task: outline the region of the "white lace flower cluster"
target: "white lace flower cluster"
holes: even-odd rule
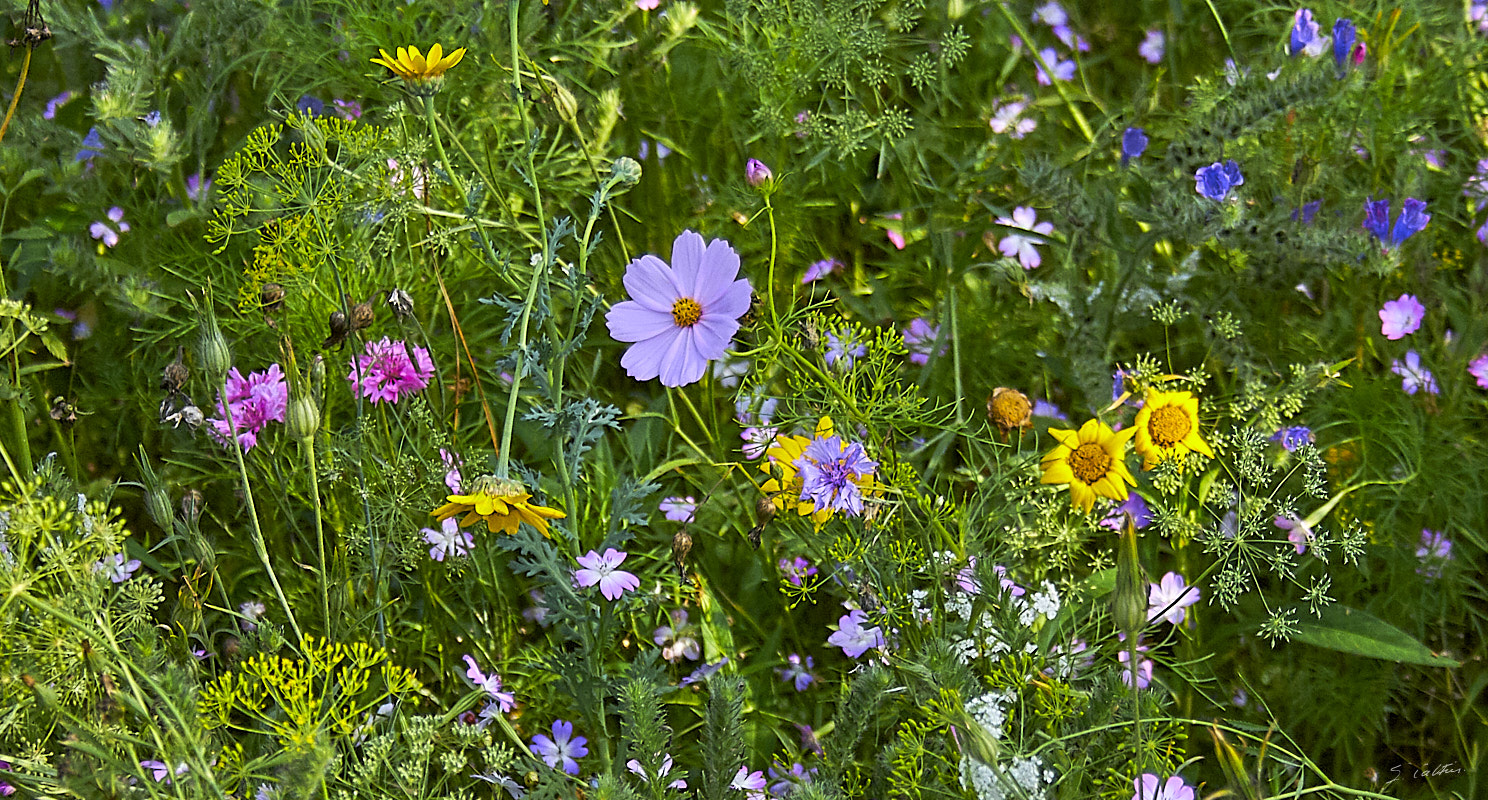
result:
[[[1047,800],[1046,788],[1052,785],[1056,777],[1053,769],[1044,769],[1042,762],[1037,756],[1012,758],[1004,764],[988,765],[969,757],[964,757],[960,765],[962,789],[973,789],[979,800],[1006,800],[1011,797],[1020,800]]]

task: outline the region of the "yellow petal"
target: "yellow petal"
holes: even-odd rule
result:
[[[1073,430],[1057,429],[1050,428],[1047,432],[1063,445],[1072,450],[1079,446],[1080,440],[1078,432]]]
[[[443,53],[441,44],[436,42],[430,49],[427,56],[427,64],[431,67],[437,67],[443,57]]]
[[[1066,461],[1059,461],[1046,466],[1040,480],[1041,484],[1068,484],[1074,481],[1074,474]]]
[[[1105,427],[1097,418],[1092,418],[1082,425],[1078,432],[1078,441],[1081,443],[1098,442]]]
[[[1209,445],[1199,436],[1196,427],[1183,439],[1182,444],[1186,446],[1192,450],[1203,454],[1211,459],[1215,459],[1215,455]]]
[[[466,52],[466,48],[459,48],[448,55],[444,60],[443,69],[449,69],[459,64],[462,60]]]
[[[819,421],[816,427],[815,434],[816,438],[825,438],[834,435],[834,427],[833,420],[828,416],[823,416]]]
[[[1095,492],[1089,487],[1078,481],[1074,481],[1069,484],[1069,488],[1073,504],[1081,508],[1088,513],[1092,508],[1096,498]]]

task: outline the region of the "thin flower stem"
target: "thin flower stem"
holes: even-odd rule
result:
[[[958,427],[964,427],[967,423],[963,406],[964,392],[959,327],[957,286],[954,282],[949,286],[948,299],[948,308],[951,333],[955,391],[955,410]],[[933,341],[931,345],[932,356],[936,346]]]
[[[317,550],[320,577],[322,608],[324,623],[324,635],[329,639],[334,639],[334,628],[329,610],[329,579],[328,575],[329,565],[326,559],[322,504],[318,483],[318,474],[315,451],[315,436],[313,434],[302,443],[311,484],[312,492]]]
[[[3,121],[0,125],[0,141],[4,138],[17,107],[26,83],[32,56],[33,48],[29,45],[26,50],[16,89]]]
[[[772,203],[768,194],[765,198],[765,205],[770,227],[771,246],[767,277],[767,292],[772,324],[778,327],[779,321],[775,301],[775,270],[777,255],[778,239]]]

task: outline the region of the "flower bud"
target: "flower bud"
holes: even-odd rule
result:
[[[218,325],[215,316],[208,310],[201,315],[197,346],[199,361],[214,385],[219,386],[231,365],[231,351]]]
[[[330,314],[328,319],[329,337],[321,344],[322,348],[327,348],[335,346],[339,347],[344,343],[350,331],[350,325],[346,314],[338,310]]]
[[[615,179],[621,184],[627,186],[632,186],[639,182],[642,175],[642,167],[635,159],[628,157],[619,157],[612,163],[611,172]]]
[[[750,158],[746,165],[745,175],[747,183],[753,188],[757,188],[769,181],[773,179],[773,174],[770,168],[760,160]]]
[[[301,395],[291,399],[287,412],[286,423],[286,431],[291,438],[301,442],[312,438],[318,429],[320,422],[320,409],[313,399],[307,395]]]
[[[156,485],[148,487],[144,498],[147,512],[151,519],[163,530],[168,534],[173,532],[174,515],[170,498],[164,486],[157,483]]]
[[[1145,575],[1138,556],[1136,528],[1129,513],[1124,520],[1117,557],[1116,578],[1112,601],[1112,615],[1118,631],[1124,632],[1131,638],[1147,623],[1148,597],[1148,587]]]
[[[551,99],[556,110],[563,121],[571,124],[576,120],[577,110],[577,101],[573,94],[568,90],[557,80],[549,76],[543,76],[548,90],[551,94]]]
[[[679,572],[685,572],[685,563],[693,544],[693,539],[684,527],[674,535],[672,546],[673,559]]]

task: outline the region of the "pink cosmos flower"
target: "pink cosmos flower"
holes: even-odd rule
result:
[[[124,213],[122,207],[114,206],[109,209],[106,216],[117,227],[117,231],[108,224],[102,221],[95,221],[90,225],[89,230],[91,237],[102,241],[105,247],[112,248],[118,244],[120,234],[130,231],[130,226],[123,221]]]
[[[1041,255],[1036,246],[1046,243],[1044,239],[1037,236],[1022,234],[1008,234],[998,244],[999,251],[1006,257],[1017,257],[1021,265],[1027,270],[1035,269],[1041,265]],[[1027,231],[1034,234],[1047,235],[1053,233],[1054,227],[1049,221],[1038,222],[1035,210],[1029,207],[1018,206],[1010,217],[998,217],[997,223],[1006,227]]]
[[[615,304],[605,316],[610,333],[617,341],[634,343],[620,360],[630,376],[643,381],[659,377],[663,386],[676,387],[694,383],[703,377],[709,362],[722,358],[750,304],[752,287],[747,279],[737,279],[740,257],[726,241],[715,239],[705,244],[702,236],[688,229],[674,239],[671,267],[654,255],[644,255],[630,263],[622,280],[632,299]]]
[[[1425,308],[1413,294],[1402,294],[1398,299],[1386,302],[1378,313],[1382,323],[1382,334],[1391,340],[1397,340],[1418,330],[1424,317]]]
[[[434,365],[427,349],[401,341],[394,342],[385,336],[380,342],[366,342],[366,354],[356,357],[347,376],[348,381],[360,388],[362,394],[374,404],[381,402],[397,403],[402,396],[423,390],[434,375]]]
[[[1131,800],[1194,800],[1195,796],[1193,788],[1187,785],[1180,776],[1169,777],[1164,783],[1157,775],[1150,773],[1145,773],[1134,780],[1135,792]]]
[[[1150,584],[1148,617],[1150,622],[1165,618],[1170,624],[1177,625],[1182,623],[1186,616],[1186,607],[1193,605],[1200,599],[1200,593],[1197,587],[1186,586],[1184,576],[1170,571],[1164,575],[1160,582]]]
[[[271,421],[283,422],[287,411],[288,388],[279,364],[271,364],[266,372],[253,372],[245,379],[236,367],[230,370],[226,380],[227,400],[232,412],[232,429],[240,446],[246,451],[256,446],[258,433]],[[209,419],[218,440],[226,446],[230,430],[226,420],[227,412],[219,395],[216,411],[219,417]]]
[[[575,572],[575,579],[580,587],[590,587],[598,584],[602,595],[610,601],[618,600],[624,592],[637,589],[640,584],[638,577],[629,572],[618,569],[629,554],[609,547],[602,556],[593,550],[576,559],[582,568]]]

